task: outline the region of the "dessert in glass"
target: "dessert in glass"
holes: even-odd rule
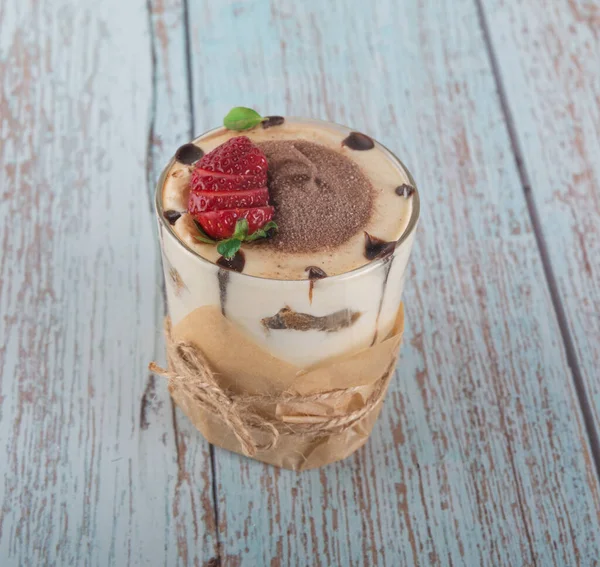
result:
[[[419,196],[409,171],[389,150],[368,136],[333,123],[305,118],[261,117],[247,109],[234,109],[224,126],[210,131],[178,149],[160,177],[155,198],[171,328],[201,351],[224,393],[237,398],[258,393],[275,396],[294,392],[311,396],[321,386],[325,393],[347,388],[345,400],[328,403],[313,399],[307,404],[286,404],[258,404],[257,415],[269,414],[274,421],[286,413],[314,423],[353,411],[368,399],[368,389],[380,376],[345,378],[337,375],[354,357],[377,360],[377,346],[402,332],[401,298],[419,214]],[[255,458],[290,468],[309,468],[347,456],[338,446],[333,457],[308,458],[329,442],[323,431],[291,441],[284,436],[277,440],[277,447],[251,453]],[[172,386],[173,397],[210,441],[237,451],[237,435],[227,435],[228,423],[215,426],[224,417],[203,407],[192,408],[194,395],[187,392],[188,401],[180,398]],[[378,398],[376,406],[342,432],[334,427],[332,436],[352,434],[351,452],[365,442],[382,403]],[[239,361],[237,344],[243,343],[251,361]],[[299,460],[286,456],[286,443],[302,456]],[[400,339],[385,354],[395,362]],[[220,346],[215,345],[212,329],[219,328]],[[372,364],[365,364],[363,372],[375,371]],[[301,384],[308,375],[309,390]]]

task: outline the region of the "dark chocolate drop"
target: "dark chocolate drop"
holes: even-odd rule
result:
[[[267,116],[261,123],[261,124],[264,129],[275,126],[278,126],[284,123],[285,119],[281,116]]]
[[[374,141],[368,136],[364,134],[357,132],[353,132],[342,141],[342,145],[346,146],[353,150],[360,151],[364,151],[369,150],[374,148]]]
[[[228,259],[222,256],[217,260],[216,264],[222,268],[242,273],[245,265],[245,257],[244,253],[240,249],[232,258]]]
[[[310,281],[309,288],[309,301],[312,305],[314,290],[315,281],[321,279],[326,278],[327,274],[320,268],[315,266],[309,266],[304,270],[308,273],[308,277]]]
[[[364,254],[367,259],[372,260],[389,256],[393,253],[396,245],[396,241],[390,242],[385,241],[370,235],[366,232],[364,232],[365,236],[365,250]]]
[[[411,198],[415,191],[415,188],[407,184],[401,184],[403,185],[399,186],[395,189],[395,193],[399,196],[407,198]]]
[[[181,217],[182,213],[178,211],[172,210],[169,210],[164,212],[163,214],[165,218],[171,225],[174,225],[177,220]]]
[[[384,276],[382,284],[381,296],[377,315],[376,319],[374,335],[372,340],[371,347],[377,342],[379,330],[379,323],[384,300],[388,281],[393,261],[393,256],[388,256],[385,260]]]
[[[308,279],[311,280],[321,279],[327,277],[327,275],[321,268],[314,266],[310,266],[305,269],[305,270],[308,274]]]
[[[180,147],[175,154],[175,158],[178,162],[190,165],[194,163],[203,157],[204,153],[202,149],[192,143],[188,143]]]
[[[226,317],[226,312],[227,290],[229,282],[230,274],[229,270],[220,268],[218,271],[217,276],[219,288],[219,292],[221,311],[222,315]]]

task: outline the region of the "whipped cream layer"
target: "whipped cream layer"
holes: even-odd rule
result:
[[[371,150],[356,150],[341,143],[351,133],[350,129],[330,123],[309,120],[287,119],[283,124],[268,128],[259,127],[240,133],[220,128],[197,138],[193,143],[206,154],[232,137],[246,135],[256,144],[286,140],[306,141],[319,144],[350,159],[371,184],[372,198],[369,202],[370,208],[368,219],[354,230],[343,242],[323,247],[316,230],[313,249],[298,251],[269,243],[245,244],[241,247],[245,256],[244,274],[265,278],[284,280],[308,280],[307,268],[311,266],[321,269],[328,276],[338,275],[360,268],[371,261],[365,253],[365,230],[372,236],[387,242],[398,240],[406,229],[412,213],[412,199],[398,194],[397,188],[411,183],[409,175],[387,150],[376,142]],[[162,211],[182,213],[171,225],[173,232],[187,248],[215,264],[220,257],[215,246],[199,242],[196,238],[198,231],[192,218],[187,212],[190,176],[193,166],[175,160],[166,172],[162,189]]]

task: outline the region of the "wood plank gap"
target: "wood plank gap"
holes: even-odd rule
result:
[[[164,162],[158,158],[152,150],[157,143],[162,148],[160,121],[158,123],[159,109],[160,51],[162,38],[153,23],[153,0],[147,0],[150,36],[151,62],[152,66],[151,73],[152,88],[150,108],[150,123],[146,164],[149,202],[151,214],[154,215],[154,206],[157,169],[162,169]],[[183,125],[181,132],[187,140],[192,139],[194,127],[194,113],[191,102],[192,92],[191,79],[188,5],[187,0],[180,0],[177,4],[181,7],[182,21],[181,29],[183,44],[183,65],[184,71],[182,79],[187,107],[182,113]],[[175,446],[175,455],[177,466],[177,485],[179,488],[189,475],[186,471],[186,438],[188,431],[187,424],[179,424],[177,406],[170,396],[171,417]],[[218,513],[213,504],[212,511],[212,520],[215,524],[214,534],[216,555],[212,553],[205,565],[220,565],[220,552],[218,528]],[[209,444],[210,464],[210,478],[207,482],[210,486],[210,499],[216,503],[215,494],[215,472],[213,447]],[[167,315],[167,302],[165,281],[161,278],[160,284],[163,310],[162,319]],[[188,551],[184,541],[184,546],[179,551],[186,564]],[[157,324],[160,329],[160,322],[157,316]],[[165,10],[165,6],[161,5],[161,10]]]
[[[146,170],[147,196],[150,215],[154,213],[154,197],[155,182],[153,178],[154,159],[152,150],[155,136],[157,95],[157,69],[156,36],[152,19],[152,0],[147,0],[146,5],[150,45],[151,71],[150,118],[149,118],[145,166]],[[148,428],[149,424],[147,412],[150,396],[155,396],[156,378],[151,372],[147,379],[146,387],[141,397],[139,425],[142,431]],[[158,328],[160,324],[159,316],[160,311],[160,304],[155,301],[155,322]],[[161,295],[162,305],[165,306],[166,292],[164,281],[161,287]],[[155,336],[153,348],[153,352],[157,352],[158,344]],[[177,437],[175,433],[175,443],[177,448]]]
[[[147,0],[146,4],[148,29],[149,31],[151,63],[151,78],[150,113],[147,141],[145,166],[146,170],[147,190],[148,205],[150,214],[154,216],[154,197],[156,180],[154,176],[154,157],[152,149],[155,141],[157,105],[157,85],[158,79],[156,42],[157,40],[152,18],[152,0]],[[147,413],[148,404],[151,403],[150,398],[156,396],[156,376],[150,373],[147,379],[146,387],[142,395],[140,403],[140,419],[139,423],[141,431],[147,429],[149,425]],[[157,328],[161,328],[161,323],[166,315],[166,289],[164,279],[160,277],[160,299],[155,302],[155,322]],[[158,341],[155,334],[153,352],[157,352],[158,346]],[[175,430],[175,445],[177,448],[177,435]]]
[[[172,398],[170,398],[171,406],[171,411],[173,432],[175,441],[176,459],[178,470],[178,475],[181,475],[182,466],[180,446],[179,437],[179,431],[177,421],[177,412],[176,414],[177,407]]]
[[[146,157],[146,164],[147,192],[149,211],[153,216],[154,213],[154,196],[156,180],[154,177],[154,161],[152,149],[154,144],[156,124],[157,100],[157,66],[156,35],[152,19],[152,0],[147,0],[146,4],[149,34],[150,40],[151,66],[151,83],[152,85],[150,101],[150,116],[147,140]]]
[[[194,133],[196,128],[195,113],[193,101],[193,80],[191,56],[190,24],[189,13],[189,0],[183,0],[183,20],[186,66],[187,81],[188,106],[190,115],[189,140],[195,137]],[[221,564],[220,519],[219,520],[218,497],[217,474],[216,468],[215,447],[213,444],[209,444],[209,449],[211,472],[211,482],[215,530],[217,557],[215,558],[217,566]]]
[[[218,565],[220,565],[222,558],[220,536],[220,532],[218,500],[218,492],[216,468],[215,447],[213,444],[209,444],[209,450],[211,466],[212,493],[214,516],[215,525],[216,543],[217,557]]]
[[[192,80],[193,76],[192,72],[191,53],[190,27],[189,12],[189,0],[183,0],[183,19],[184,35],[186,64],[187,78],[188,104],[190,115],[190,120],[189,141],[193,138],[196,125],[195,116],[195,111],[193,101],[193,85]]]
[[[538,212],[532,193],[531,182],[524,161],[522,148],[518,138],[513,115],[511,111],[495,51],[492,44],[490,32],[483,5],[483,0],[474,0],[475,2],[487,52],[497,89],[502,112],[506,123],[512,152],[514,156],[520,181],[523,189],[529,214],[553,306],[557,319],[565,351],[567,362],[570,369],[578,401],[582,414],[597,477],[600,481],[600,437],[596,428],[594,417],[576,352],[574,342],[569,327],[564,306],[561,300],[556,278],[553,269]]]

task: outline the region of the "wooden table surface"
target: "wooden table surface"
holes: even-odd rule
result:
[[[596,0],[133,0],[0,0],[0,566],[36,565],[353,566],[391,565],[591,566],[600,564],[600,5]],[[344,462],[301,474],[273,468],[209,446],[170,400],[165,383],[145,370],[150,359],[164,360],[162,278],[152,207],[155,180],[174,148],[216,124],[235,105],[253,106],[265,114],[305,115],[343,122],[376,137],[402,157],[421,186],[422,214],[405,295],[407,330],[399,366],[379,421],[368,444]]]

